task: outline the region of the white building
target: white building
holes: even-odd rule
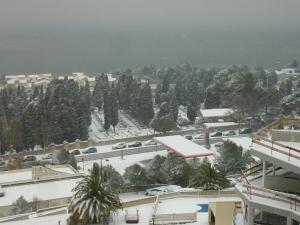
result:
[[[242,208],[243,213],[235,215],[235,225],[242,225],[266,224],[279,225],[299,225],[300,219],[300,130],[287,130],[291,125],[300,123],[300,118],[281,118],[259,131],[253,136],[250,148],[250,153],[255,156],[261,159],[262,163],[257,165],[243,173],[241,177],[241,183],[236,186],[236,191],[243,201]]]
[[[278,75],[287,75],[296,76],[300,75],[296,70],[295,68],[284,68],[280,70],[275,70],[275,73]]]

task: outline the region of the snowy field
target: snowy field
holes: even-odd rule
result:
[[[142,124],[133,118],[127,113],[121,110],[119,112],[119,122],[116,128],[116,134],[111,127],[108,133],[103,129],[104,121],[104,116],[103,111],[97,112],[96,110],[92,115],[92,122],[89,128],[89,137],[94,140],[97,141],[105,140],[120,139],[124,138],[141,136],[146,135],[153,135],[153,129],[146,126]],[[182,118],[187,121],[186,108],[182,107],[179,107],[178,116],[179,119]],[[192,130],[198,128],[193,124],[189,125],[183,126],[180,128],[183,130]],[[153,110],[158,111],[158,107]]]
[[[112,128],[107,132],[106,133],[103,127],[104,123],[104,116],[103,111],[98,112],[94,112],[92,115],[92,123],[89,129],[89,137],[94,140],[97,141],[105,140],[118,139],[140,136],[145,135],[149,135],[153,134],[153,129],[150,128],[140,123],[134,119],[128,114],[120,110],[119,113],[119,122],[117,126],[116,127],[116,132],[115,134]]]

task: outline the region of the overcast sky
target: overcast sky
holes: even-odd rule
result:
[[[120,29],[139,28],[203,28],[238,27],[251,28],[255,27],[262,28],[300,28],[300,0],[146,0],[50,0],[1,0],[0,11],[0,31],[6,28],[14,29],[19,28],[29,28],[43,26],[58,28],[78,28],[82,27],[97,28],[103,28],[107,27]]]

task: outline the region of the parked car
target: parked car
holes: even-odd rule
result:
[[[47,154],[41,158],[44,160],[52,160],[53,154],[51,153]]]
[[[83,151],[83,155],[84,154],[96,153],[97,151],[98,150],[94,147],[90,147],[86,149]]]
[[[141,147],[142,145],[142,143],[138,141],[137,142],[133,142],[128,144],[129,149],[130,148],[135,147]]]
[[[28,156],[24,156],[23,161],[26,162],[32,162],[37,160],[36,156],[32,155],[26,155]]]
[[[223,136],[232,136],[236,135],[236,132],[232,130],[226,132],[225,133],[224,131]]]
[[[198,140],[199,139],[203,139],[207,136],[203,133],[201,134],[200,134],[194,137],[194,139]]]
[[[4,191],[1,185],[0,187],[0,197],[4,197],[5,193],[4,195]]]
[[[0,166],[4,166],[5,164],[5,160],[0,158]]]
[[[156,196],[163,193],[166,193],[167,191],[166,187],[155,187],[157,188],[152,188],[148,189],[145,191],[145,195],[150,196]]]
[[[214,144],[216,148],[220,148],[224,146],[224,143],[222,142],[218,142]]]
[[[153,140],[149,140],[145,142],[144,143],[145,146],[154,145],[158,144],[152,139]]]
[[[184,137],[188,140],[193,140],[193,137],[191,135],[187,135]]]
[[[251,128],[245,128],[243,129],[238,133],[243,134],[249,134],[253,131],[252,130]]]
[[[81,153],[79,149],[75,149],[71,151],[70,154],[75,155],[80,155]]]
[[[222,136],[222,132],[218,131],[216,132],[211,134],[211,137],[218,137]]]
[[[127,147],[126,143],[124,142],[120,142],[122,143],[118,143],[112,146],[113,151],[114,150],[117,149],[123,149]]]

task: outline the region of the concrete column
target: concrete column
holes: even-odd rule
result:
[[[288,216],[287,219],[287,225],[292,225],[293,222],[291,217]]]
[[[276,170],[276,165],[274,164],[273,163],[272,173],[273,171],[273,176],[275,176],[275,171],[276,173],[275,168]]]
[[[251,208],[248,204],[248,225],[254,225],[255,210],[252,206]]]
[[[266,162],[267,161],[263,160],[263,164],[262,179],[262,187],[265,187],[265,181],[266,167]]]

